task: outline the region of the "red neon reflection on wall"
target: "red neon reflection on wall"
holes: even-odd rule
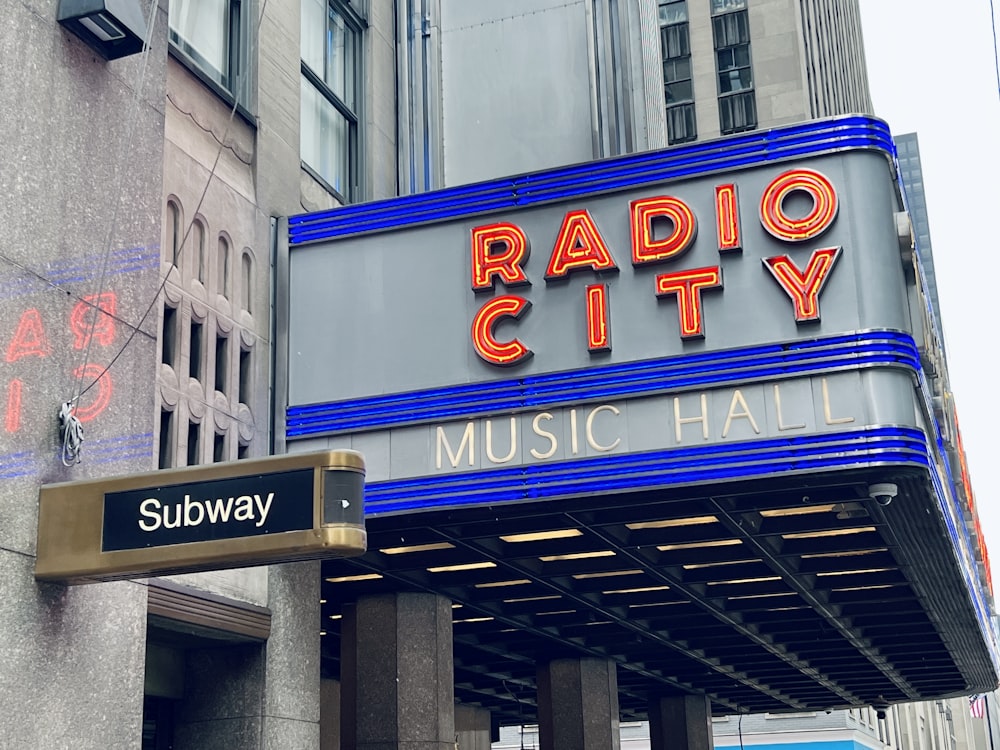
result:
[[[116,333],[117,295],[110,291],[84,297],[75,304],[69,313],[66,330],[71,335],[73,348],[77,350],[112,346]],[[5,362],[11,364],[30,358],[46,359],[51,355],[53,346],[41,314],[37,308],[29,308],[22,312],[4,355]],[[112,374],[105,371],[105,366],[94,362],[88,362],[73,369],[73,379],[87,390],[74,412],[80,422],[91,422],[107,409],[113,394]],[[22,424],[22,411],[30,391],[24,385],[32,380],[20,373],[15,376],[12,372],[7,385],[3,422],[5,433],[12,434],[18,432]]]

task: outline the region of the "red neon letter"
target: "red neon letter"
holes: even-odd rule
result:
[[[86,296],[74,306],[70,316],[70,327],[74,337],[74,348],[78,350],[83,349],[90,343],[91,335],[102,346],[107,346],[112,343],[115,333],[116,298],[115,292],[106,292],[98,295]]]
[[[472,290],[477,291],[494,289],[496,276],[508,287],[530,283],[522,267],[528,258],[530,250],[528,239],[522,229],[512,223],[499,223],[472,228]],[[503,247],[498,252],[498,246]]]
[[[22,314],[13,338],[6,351],[6,362],[11,363],[28,356],[46,357],[52,352],[44,330],[40,315],[37,309],[28,309]]]
[[[780,256],[763,259],[763,262],[782,288],[792,300],[796,323],[820,320],[818,297],[826,283],[834,265],[839,257],[841,250],[840,246],[815,250],[805,270],[801,272],[788,256]]]
[[[656,276],[656,293],[658,297],[677,295],[681,339],[704,337],[703,318],[701,310],[701,294],[703,290],[723,287],[721,267],[715,266]]]
[[[20,423],[21,403],[23,382],[18,379],[13,379],[8,385],[7,411],[5,419],[5,428],[7,433],[14,433],[19,429]]]
[[[506,343],[500,342],[494,337],[493,330],[500,318],[507,317],[518,319],[530,308],[531,304],[528,300],[514,295],[508,295],[495,298],[485,303],[474,318],[471,329],[473,344],[478,355],[488,363],[501,366],[511,366],[530,356],[533,352],[516,339]]]
[[[95,363],[89,363],[75,369],[73,374],[74,378],[91,381],[96,378],[96,394],[93,400],[88,406],[84,407],[78,404],[73,411],[74,415],[83,423],[89,422],[101,414],[109,404],[112,394],[113,387],[109,371]],[[90,386],[89,382],[86,387]]]
[[[569,211],[565,216],[551,255],[545,276],[547,280],[563,278],[573,271],[584,268],[590,268],[596,272],[617,271],[617,266],[591,215],[585,210]]]
[[[737,189],[735,184],[716,185],[715,192],[716,216],[719,252],[737,251],[742,249],[742,245],[740,233],[739,210],[737,196]]]
[[[695,215],[687,204],[675,197],[669,195],[632,201],[630,205],[630,216],[633,265],[667,261],[683,254],[692,244],[696,235],[697,225]],[[669,235],[659,240],[653,238],[652,220],[656,218],[667,218],[673,226]]]
[[[608,289],[606,284],[596,284],[586,287],[587,313],[587,331],[588,349],[592,352],[611,351],[609,320],[608,297]]]
[[[786,172],[774,179],[765,190],[761,198],[760,216],[763,227],[775,238],[795,242],[801,242],[817,236],[829,228],[835,218],[838,208],[837,194],[831,182],[821,173],[806,168]],[[802,218],[796,219],[788,216],[783,209],[783,203],[788,195],[797,191],[805,192],[813,201],[812,210]]]

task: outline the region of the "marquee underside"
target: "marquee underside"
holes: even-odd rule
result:
[[[434,592],[454,602],[455,700],[487,708],[504,724],[535,721],[535,670],[541,661],[559,657],[612,658],[617,664],[622,719],[643,719],[650,696],[690,693],[708,694],[716,714],[810,710],[923,700],[993,689],[995,678],[986,640],[940,509],[937,492],[926,468],[882,467],[688,487],[368,518],[369,553],[360,558],[323,563],[323,675],[339,677],[339,618],[343,606],[361,596],[396,591]],[[886,507],[869,498],[870,483],[895,482],[900,494]]]

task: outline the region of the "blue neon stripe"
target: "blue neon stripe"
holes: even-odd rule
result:
[[[391,199],[296,216],[289,219],[289,246],[339,237],[398,229],[490,212],[514,209],[576,197],[632,188],[760,164],[848,149],[873,149],[892,155],[895,149],[886,123],[870,117],[851,116],[808,123],[631,155]]]
[[[543,407],[555,404],[649,395],[665,392],[876,365],[900,366],[918,373],[920,366],[917,348],[911,336],[892,331],[876,331],[803,341],[633,362],[579,370],[378,396],[339,402],[290,406],[286,409],[286,434],[289,438],[370,430],[458,417],[472,418],[502,411]]]
[[[542,464],[369,483],[366,488],[366,513],[370,515],[529,500],[545,500],[559,497],[615,491],[633,491],[679,484],[755,478],[783,473],[890,464],[929,468],[928,442],[923,432],[912,428],[886,427],[840,433],[804,436],[606,456]]]

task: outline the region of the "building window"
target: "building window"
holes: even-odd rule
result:
[[[226,448],[226,433],[215,432],[213,442],[213,462],[217,463],[226,461],[227,457]]]
[[[249,404],[251,400],[251,352],[241,347],[240,351],[239,360],[238,399],[240,403]]]
[[[173,449],[173,431],[172,427],[173,419],[173,412],[161,409],[160,416],[158,456],[158,469],[170,468],[172,463]]]
[[[218,254],[217,259],[218,265],[217,292],[228,299],[229,293],[229,243],[225,236],[220,235],[218,245]]]
[[[204,327],[202,322],[193,320],[191,324],[190,333],[189,372],[189,377],[199,380],[202,380],[202,354],[204,346],[203,335],[203,329]]]
[[[161,337],[161,362],[171,367],[175,366],[176,360],[177,318],[177,308],[167,305],[163,309],[163,321]]]
[[[187,466],[194,466],[199,464],[200,450],[200,424],[191,421],[188,426],[187,461]]]
[[[171,0],[169,7],[169,40],[173,51],[197,74],[228,100],[246,104],[247,86],[243,85],[244,71],[248,68],[243,51],[247,48],[247,24],[242,12],[243,4],[241,0]]]
[[[757,118],[755,104],[754,91],[750,91],[720,98],[719,102],[720,116],[720,127],[723,134],[735,133],[755,129],[757,125]]]
[[[178,262],[180,251],[180,242],[182,237],[181,220],[181,214],[179,205],[173,201],[168,201],[167,206],[167,220],[166,225],[168,234],[166,246],[170,249],[170,254],[171,262],[175,267]]]
[[[214,386],[215,390],[224,393],[228,393],[228,369],[229,341],[228,337],[219,335],[216,339],[215,346],[215,375]]]
[[[241,301],[242,309],[248,312],[253,312],[251,304],[252,298],[253,267],[250,252],[245,250],[242,255],[241,262]]]
[[[688,17],[686,0],[661,0],[658,8],[660,27],[689,21]]]
[[[303,0],[301,15],[301,159],[305,167],[328,186],[342,202],[355,198],[358,180],[358,136],[360,101],[360,88],[361,32],[364,22],[350,3],[343,0]]]
[[[192,238],[194,261],[195,268],[194,273],[195,278],[201,283],[205,283],[205,253],[206,231],[204,223],[199,219],[196,218],[192,226]]]
[[[694,105],[688,17],[686,0],[659,0],[659,16],[665,99],[667,108],[666,115],[669,145],[695,140],[697,136]]]
[[[711,0],[711,13],[715,15],[739,10],[746,9],[747,5],[746,0]]]
[[[757,118],[751,60],[749,21],[747,11],[743,9],[715,15],[712,20],[716,59],[721,133],[725,135],[755,129],[757,125]],[[745,3],[730,2],[713,2],[713,12],[717,12],[717,6],[728,12],[733,7],[745,7]]]

